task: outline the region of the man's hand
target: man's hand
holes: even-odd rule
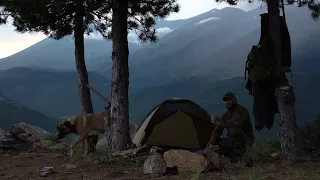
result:
[[[221,126],[221,121],[217,121],[214,125],[217,126]]]
[[[219,122],[220,122],[220,117],[218,116],[211,116],[211,123],[215,125]]]

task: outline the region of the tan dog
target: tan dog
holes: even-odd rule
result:
[[[79,115],[63,121],[59,124],[58,123],[57,128],[59,131],[58,138],[61,139],[65,137],[66,135],[71,133],[78,134],[79,136],[70,146],[71,151],[70,153],[71,157],[74,153],[74,150],[75,146],[81,142],[85,141],[85,152],[81,157],[85,156],[88,152],[88,144],[87,140],[88,136],[97,135],[102,134],[100,133],[105,133],[105,127],[106,123],[109,119],[109,118],[106,113],[94,114],[84,113]]]

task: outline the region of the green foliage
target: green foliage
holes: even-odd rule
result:
[[[311,12],[311,15],[313,19],[318,20],[320,15],[320,3],[319,1],[311,0],[279,0],[279,2],[284,1],[285,1],[290,5],[295,5],[299,7],[302,7],[307,6]],[[236,5],[238,4],[240,0],[216,0],[216,2],[225,2],[231,5]],[[255,1],[253,0],[245,0],[249,3],[253,3]],[[258,0],[258,1],[266,3],[266,0]]]
[[[280,154],[280,142],[278,141],[262,141],[258,142],[255,142],[250,149],[249,147],[248,149],[244,155],[244,159],[251,160],[254,162],[252,163],[261,163],[272,162],[275,160],[272,156],[272,154],[277,153],[275,154]]]
[[[318,20],[320,15],[320,3],[319,1],[309,0],[287,0],[288,4],[295,5],[299,6],[297,7],[302,7],[306,6],[310,9],[312,18],[316,20]]]
[[[46,140],[49,140],[56,143],[60,141],[59,140],[58,137],[56,133],[48,133],[44,134],[44,137],[42,137]]]
[[[247,173],[246,178],[248,180],[260,180],[264,179],[263,176],[263,169],[259,167],[254,167],[250,169],[249,170]]]
[[[148,155],[140,155],[142,156],[138,156],[134,158],[134,159],[137,165],[138,164],[143,164],[148,157]]]
[[[0,7],[3,7],[3,11],[9,13],[13,20],[13,25],[18,32],[41,32],[55,39],[60,39],[67,35],[71,35],[75,29],[75,13],[78,12],[76,8],[76,2],[79,3],[79,1],[73,0],[66,1],[62,0],[37,0],[31,1],[9,0],[1,1]],[[129,8],[128,29],[136,31],[140,40],[144,41],[157,41],[156,33],[153,27],[155,24],[157,19],[167,17],[170,13],[179,11],[179,7],[176,0],[163,0],[159,1],[145,0],[131,0],[129,3]],[[96,0],[84,0],[83,2],[85,11],[84,14],[84,29],[86,34],[90,34],[94,31],[98,31],[104,38],[111,38],[112,12],[112,1]]]
[[[320,140],[319,142],[320,136],[320,116],[319,116],[310,122],[306,123],[306,124],[299,127],[300,136],[302,140],[302,149],[307,153],[320,153]]]
[[[124,164],[128,164],[129,162],[128,160],[122,157],[116,157],[108,156],[100,154],[96,154],[98,155],[95,155],[95,161],[99,164],[112,164],[117,163]]]

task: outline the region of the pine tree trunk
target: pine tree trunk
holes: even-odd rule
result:
[[[280,118],[280,138],[282,157],[286,159],[293,160],[297,158],[300,151],[300,141],[299,135],[297,129],[296,117],[295,106],[295,96],[293,90],[289,85],[284,73],[279,73],[282,63],[281,37],[280,30],[280,21],[278,5],[278,0],[268,0],[269,27],[269,31],[272,43],[273,50],[274,56],[274,67],[276,67],[274,73],[276,74],[277,82],[275,89],[276,93],[275,94],[277,98],[277,102],[279,110]]]
[[[82,106],[82,112],[91,113],[93,113],[93,108],[91,98],[90,91],[86,86],[86,84],[89,84],[88,75],[85,62],[84,53],[84,22],[83,24],[84,16],[84,1],[82,0],[76,0],[75,26],[74,35],[75,51],[75,55],[76,67],[78,75],[78,89],[80,100],[80,102]],[[89,152],[94,152],[95,148],[95,144],[98,140],[98,136],[93,136],[88,138],[89,146]]]
[[[109,151],[116,151],[123,150],[127,149],[128,142],[129,121],[129,102],[128,97],[129,77],[128,57],[129,53],[127,35],[128,34],[127,29],[128,0],[117,0],[113,2],[112,38],[113,45],[112,60],[113,63],[112,68],[111,97],[111,109],[110,124],[107,125],[107,142]]]

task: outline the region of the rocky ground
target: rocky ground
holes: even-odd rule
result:
[[[231,164],[223,158],[218,156],[213,150],[207,149],[203,151],[192,152],[180,150],[171,150],[164,152],[160,149],[154,148],[144,152],[149,153],[148,159],[144,156],[137,156],[129,158],[117,157],[111,156],[101,152],[101,147],[105,147],[103,140],[100,140],[97,146],[100,153],[79,159],[81,153],[79,148],[77,154],[72,158],[67,155],[69,141],[65,140],[60,142],[56,142],[55,136],[44,131],[43,129],[26,124],[22,123],[13,125],[9,134],[0,129],[0,180],[10,179],[15,180],[48,179],[52,180],[83,179],[101,180],[110,179],[128,180],[153,179],[188,179],[192,180],[203,179],[238,179],[249,180],[272,179],[286,179],[290,180],[295,179],[320,179],[320,163],[314,163],[308,162],[292,164],[292,163],[275,160],[271,163],[255,163],[254,167],[248,168],[240,163]],[[54,171],[46,173],[40,172],[47,167]],[[47,177],[41,177],[41,174],[46,174]],[[153,175],[158,173],[162,174],[166,172],[164,175]],[[173,171],[171,167],[178,167]]]
[[[179,179],[204,179],[228,179],[233,180],[238,179],[249,180],[274,179],[285,180],[301,179],[320,180],[320,164],[305,163],[301,164],[291,165],[287,163],[282,163],[278,162],[270,164],[261,164],[251,168],[246,168],[242,167],[238,164],[233,165],[231,168],[221,172],[195,173],[175,175],[167,175],[159,177],[154,177],[142,174],[142,165],[137,163],[118,160],[110,161],[112,160],[101,160],[98,162],[92,162],[89,157],[79,160],[73,161],[70,157],[57,153],[22,153],[18,155],[1,154],[0,159],[0,180],[32,180],[40,179],[61,180],[73,179],[90,180],[104,180],[108,179],[123,180],[158,179],[170,179],[174,180]],[[38,169],[49,166],[54,168],[54,173],[48,177],[40,177]]]

